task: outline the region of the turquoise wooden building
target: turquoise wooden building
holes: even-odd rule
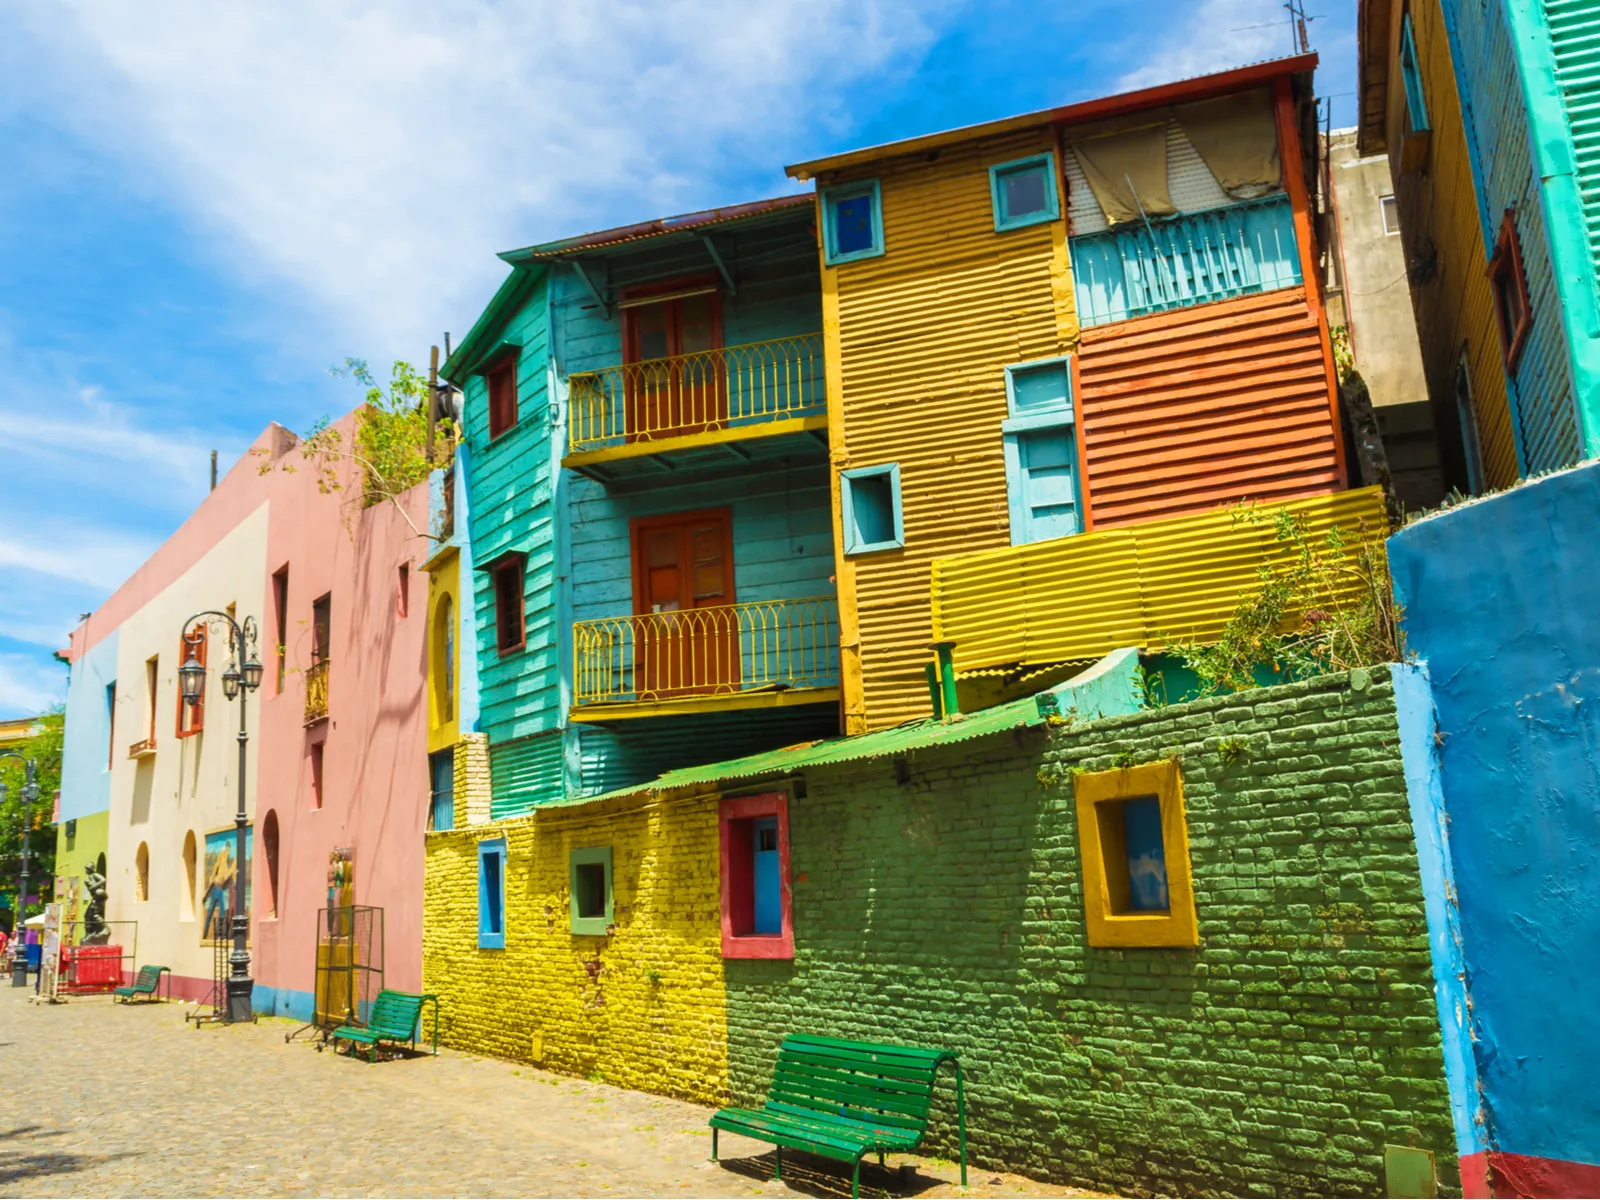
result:
[[[811,196],[794,196],[645,223],[502,254],[513,271],[444,371],[463,391],[464,432],[473,465],[469,487],[481,729],[488,736],[495,816],[510,815],[557,796],[607,791],[680,767],[833,735],[839,730],[838,622],[829,488],[821,298]]]

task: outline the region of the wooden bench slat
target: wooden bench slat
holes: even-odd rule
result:
[[[814,1123],[820,1126],[832,1128],[850,1128],[865,1131],[875,1138],[885,1137],[904,1138],[908,1136],[915,1140],[921,1136],[923,1128],[921,1123],[902,1124],[877,1120],[871,1114],[855,1113],[819,1113],[815,1110],[791,1105],[769,1099],[763,1111],[788,1120]]]
[[[801,1051],[784,1056],[790,1061],[816,1066],[825,1070],[846,1070],[854,1072],[865,1072],[922,1086],[930,1086],[937,1073],[936,1068],[925,1067],[918,1064],[908,1064],[843,1057],[835,1053],[821,1053],[809,1051]]]
[[[925,1103],[919,1106],[897,1105],[892,1107],[883,1105],[873,1097],[854,1095],[846,1088],[826,1088],[796,1089],[776,1081],[769,1095],[769,1103],[781,1103],[790,1107],[826,1112],[832,1115],[843,1115],[895,1125],[920,1127],[925,1124],[930,1105]]]
[[[773,1086],[793,1088],[799,1091],[820,1089],[819,1094],[830,1094],[841,1089],[840,1094],[874,1101],[887,1108],[896,1109],[901,1105],[926,1108],[931,1097],[931,1088],[926,1086],[919,1088],[908,1086],[901,1081],[883,1080],[876,1077],[839,1072],[827,1073],[802,1065],[779,1061],[775,1070]]]

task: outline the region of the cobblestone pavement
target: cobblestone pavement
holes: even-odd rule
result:
[[[771,1148],[726,1134],[721,1139],[722,1164],[710,1164],[706,1108],[450,1051],[369,1064],[283,1040],[293,1023],[267,1019],[254,1026],[193,1028],[183,1021],[188,1005],[115,1006],[106,998],[77,998],[55,1007],[29,1004],[24,991],[0,988],[0,1196],[446,1196],[848,1196],[850,1183],[837,1164],[793,1153],[785,1156],[783,1183],[773,1182]],[[955,1165],[937,1160],[895,1155],[888,1171],[862,1166],[864,1196],[1087,1195],[1015,1177],[974,1170],[963,1193]]]

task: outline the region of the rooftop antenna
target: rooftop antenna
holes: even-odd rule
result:
[[[1305,13],[1303,0],[1286,0],[1284,6],[1289,12],[1292,36],[1297,54],[1305,54],[1310,52],[1307,24],[1308,19]]]
[[[217,485],[217,477],[218,455],[218,451],[214,449],[210,451],[210,490],[214,491]]]

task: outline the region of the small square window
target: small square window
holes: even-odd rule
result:
[[[1514,210],[1507,209],[1503,217],[1494,252],[1488,267],[1502,341],[1505,366],[1508,373],[1514,373],[1531,329],[1531,300],[1520,252],[1520,243],[1516,228]]]
[[[1401,231],[1400,222],[1396,197],[1392,194],[1381,197],[1380,202],[1383,228],[1385,235],[1398,235]]]
[[[570,930],[575,936],[605,936],[613,921],[613,890],[612,851],[610,847],[591,847],[572,850],[570,857],[569,885],[570,895]]]
[[[1199,944],[1180,771],[1176,763],[1164,762],[1080,776],[1074,781],[1088,939],[1091,946],[1119,947],[1191,947]]]
[[[1072,401],[1070,358],[1064,357],[1006,367],[1007,407],[1014,418],[1049,412],[1070,412]]]
[[[479,948],[503,949],[505,945],[505,917],[504,908],[505,884],[506,839],[500,838],[478,843],[479,867]]]
[[[792,902],[789,869],[788,794],[779,792],[723,800],[719,814],[722,887],[722,942],[724,958],[793,958]]]
[[[824,190],[822,194],[825,262],[831,265],[882,255],[884,251],[880,187],[875,179]]]
[[[990,173],[995,230],[1000,231],[1028,226],[1057,219],[1060,213],[1054,154],[1046,153],[992,167]]]
[[[904,547],[899,468],[896,463],[880,466],[841,471],[841,504],[846,554],[857,554]]]

